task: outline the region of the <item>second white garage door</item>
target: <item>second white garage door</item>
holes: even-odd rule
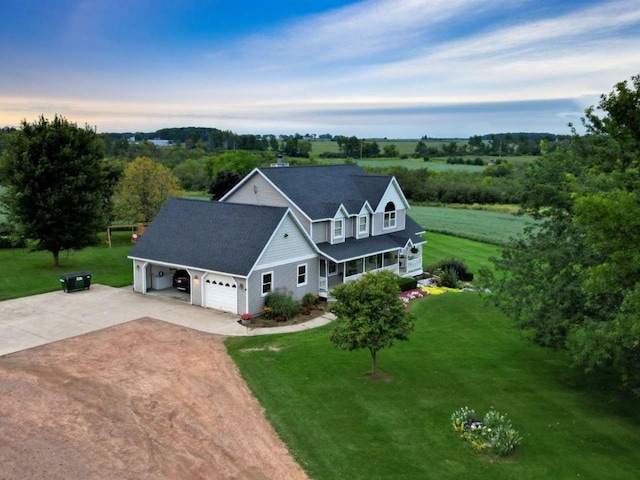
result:
[[[238,289],[236,284],[232,277],[212,274],[207,274],[204,278],[204,306],[208,308],[215,308],[237,314],[237,295]]]

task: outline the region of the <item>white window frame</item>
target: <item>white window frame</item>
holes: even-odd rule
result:
[[[394,211],[390,211],[384,212],[383,223],[383,229],[386,230],[396,228],[396,224],[397,212],[395,209]]]
[[[330,261],[327,261],[327,275],[330,276],[334,276],[338,274],[338,264],[334,262]]]
[[[368,233],[368,216],[366,215],[362,215],[358,217],[358,231],[359,235],[366,234]],[[364,219],[364,225],[360,222]]]
[[[263,297],[267,295],[272,292],[273,292],[274,288],[274,275],[273,271],[268,271],[270,272],[263,272],[261,275],[261,296]],[[270,282],[265,282],[265,276],[267,276],[268,275],[272,276]],[[268,291],[265,292],[264,289],[266,283],[269,283],[270,287]]]
[[[296,268],[296,274],[297,286],[299,287],[307,285],[308,281],[307,282],[308,276],[308,268],[307,263],[302,263],[304,264],[298,264]],[[300,270],[302,266],[304,269],[304,271],[301,275]],[[303,282],[300,282],[300,277],[303,276],[304,278]]]
[[[335,219],[334,221],[333,219],[332,230],[332,238],[335,239],[340,239],[344,238],[344,230],[345,226],[344,223],[344,219]],[[340,227],[340,235],[336,235],[336,228],[339,223]]]

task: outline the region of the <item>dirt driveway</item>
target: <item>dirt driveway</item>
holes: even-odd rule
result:
[[[221,337],[148,318],[144,318],[96,332],[9,355],[0,359],[0,479],[302,479],[306,477],[264,417],[261,407],[251,394],[225,350]]]

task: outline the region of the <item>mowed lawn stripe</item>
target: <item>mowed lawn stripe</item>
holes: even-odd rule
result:
[[[569,360],[563,353],[553,353],[530,344],[515,331],[510,321],[476,294],[466,293],[424,298],[412,306],[419,320],[410,340],[378,354],[379,369],[389,376],[389,381],[370,379],[366,374],[371,364],[368,351],[340,352],[328,341],[329,327],[287,336],[227,339],[226,346],[264,408],[270,421],[313,478],[541,479],[545,478],[637,479],[636,466],[640,458],[637,400],[616,392],[607,376],[592,378],[569,368]],[[450,414],[464,404],[474,408],[482,415],[491,407],[508,414],[525,439],[515,458],[494,461],[470,450],[451,429]]]

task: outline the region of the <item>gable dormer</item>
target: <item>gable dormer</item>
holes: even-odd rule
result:
[[[405,229],[406,208],[410,207],[395,178],[392,178],[385,192],[377,206],[373,215],[371,235],[378,235],[401,231]]]
[[[344,242],[349,235],[349,220],[348,213],[343,206],[340,206],[330,223],[329,228],[329,243],[335,244]]]
[[[371,234],[372,215],[374,212],[367,201],[363,206],[357,216],[355,216],[354,223],[354,232],[353,236],[358,239],[368,238]]]

